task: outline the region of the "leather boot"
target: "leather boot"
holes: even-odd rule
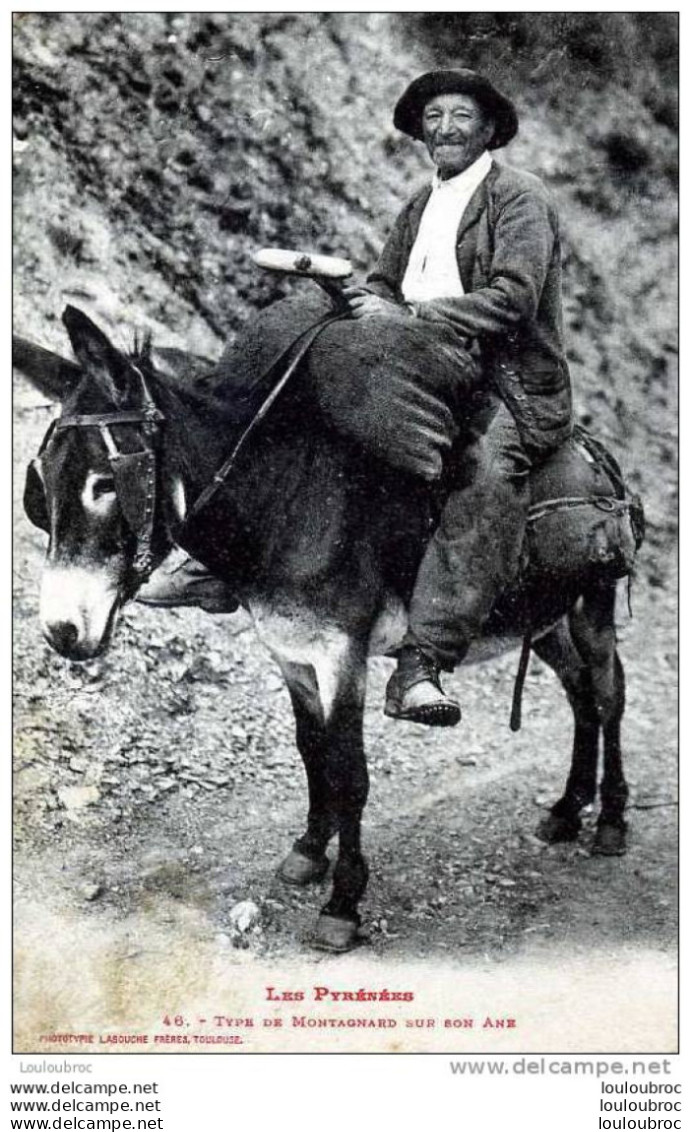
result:
[[[439,676],[440,669],[436,661],[416,645],[405,645],[398,651],[398,666],[387,685],[384,711],[388,717],[434,726],[453,726],[459,723],[462,714],[458,702],[446,695],[441,686]]]

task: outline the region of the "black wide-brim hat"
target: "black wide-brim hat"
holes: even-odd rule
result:
[[[415,139],[422,140],[422,113],[427,101],[438,95],[456,93],[472,96],[495,122],[495,132],[487,148],[495,149],[506,145],[518,132],[518,117],[514,104],[502,94],[483,76],[469,69],[431,71],[420,76],[411,83],[397,103],[394,112],[394,126]]]

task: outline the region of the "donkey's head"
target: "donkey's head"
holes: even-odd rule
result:
[[[165,552],[157,519],[160,470],[157,466],[156,451],[162,416],[154,406],[144,377],[135,362],[117,350],[83,312],[67,306],[63,318],[80,368],[68,364],[52,370],[46,382],[32,374],[31,380],[48,395],[62,400],[62,414],[50,427],[26,477],[24,504],[28,518],[50,536],[41,590],[41,624],[46,639],[59,653],[75,661],[96,657],[108,645],[120,606],[133,595]]]

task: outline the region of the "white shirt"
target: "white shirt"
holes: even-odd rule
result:
[[[421,217],[418,233],[411,251],[401,287],[404,299],[409,302],[463,296],[464,289],[460,278],[456,256],[456,235],[465,210],[472,196],[492,168],[492,158],[487,150],[477,160],[461,173],[444,181],[435,173],[430,197]]]

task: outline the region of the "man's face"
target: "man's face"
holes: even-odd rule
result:
[[[425,104],[422,117],[423,138],[431,157],[443,179],[459,174],[469,167],[486,149],[494,134],[494,123],[472,96],[458,93],[437,95]]]

